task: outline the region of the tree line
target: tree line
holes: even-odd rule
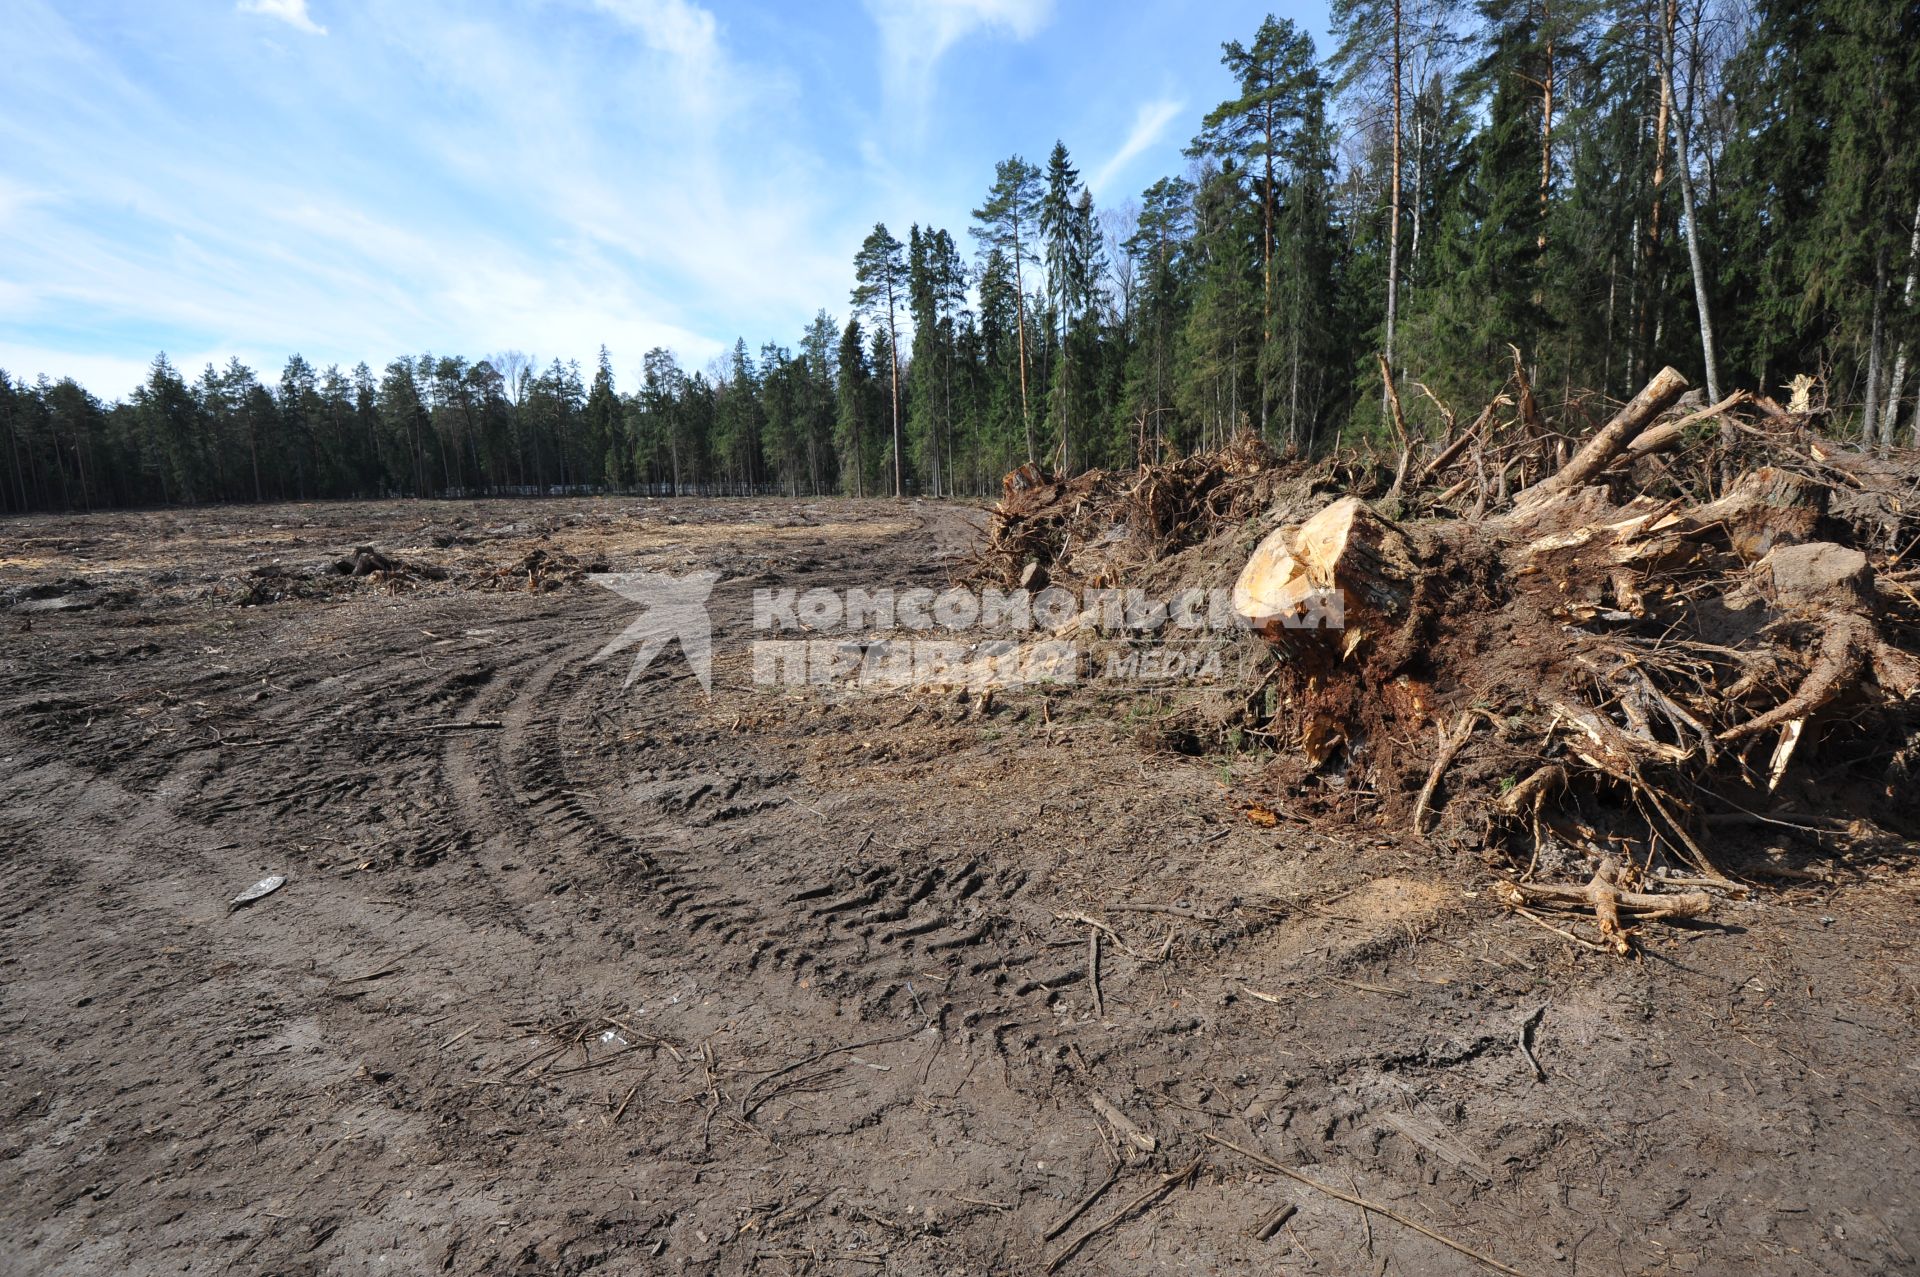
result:
[[[745,343],[700,370],[657,348],[620,379],[604,347],[594,370],[510,351],[477,360],[428,354],[344,370],[292,357],[274,383],[238,362],[190,376],[161,356],[128,397],[106,404],[71,380],[23,382],[0,372],[0,510],[356,496],[605,491],[967,494],[990,492],[1014,465],[1123,466],[1220,443],[1247,429],[1303,453],[1387,432],[1389,380],[1412,430],[1438,431],[1455,406],[1477,409],[1520,362],[1537,394],[1594,414],[1673,362],[1716,398],[1734,386],[1772,392],[1798,373],[1816,375],[1840,428],[1878,446],[1919,439],[1920,118],[1920,6],[1884,0],[1335,0],[1331,51],[1282,18],[1223,46],[1223,99],[1198,122],[1183,168],[1115,207],[1099,208],[1062,142],[1038,165],[1016,154],[999,163],[967,228],[909,227],[905,241],[878,224],[857,250],[846,320],[820,311],[792,345]]]

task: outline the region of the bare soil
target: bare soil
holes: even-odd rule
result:
[[[1339,833],[1243,810],[1267,757],[1162,753],[1151,726],[1207,692],[1094,686],[1004,693],[987,707],[935,693],[852,696],[754,688],[748,673],[752,588],[946,585],[980,536],[980,510],[920,503],[608,501],[300,506],[22,519],[0,524],[0,1261],[5,1273],[1035,1272],[1155,1186],[1167,1189],[1080,1245],[1059,1272],[1471,1273],[1492,1270],[1420,1232],[1276,1174],[1206,1136],[1241,1144],[1524,1273],[1890,1273],[1920,1267],[1920,964],[1912,926],[1920,880],[1908,860],[1853,858],[1715,911],[1713,921],[1649,928],[1632,960],[1592,953],[1498,907],[1481,860],[1383,828]],[[636,609],[586,581],[522,572],[532,550],[614,568],[719,569],[711,699],[673,651],[624,690],[625,659],[589,663]],[[334,577],[327,567],[365,545],[446,577]],[[241,911],[226,902],[269,873],[288,885]],[[1299,1209],[1269,1240],[1255,1234],[1283,1203]],[[1107,1107],[1151,1138],[1135,1149]],[[1109,1180],[1075,1224],[1054,1226]]]

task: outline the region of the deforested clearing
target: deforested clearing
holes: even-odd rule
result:
[[[1329,0],[1285,9],[963,0],[796,6],[761,0],[251,0],[193,5],[2,0],[0,246],[0,1275],[732,1274],[1873,1275],[1920,1269],[1920,11],[1914,0]]]

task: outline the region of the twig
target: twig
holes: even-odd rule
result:
[[[1014,1209],[1014,1204],[1002,1203],[962,1196],[956,1194],[953,1199],[962,1203],[1004,1211]]]
[[[1264,1154],[1208,1132],[1203,1135],[1208,1141],[1241,1154],[1268,1169],[1287,1176],[1309,1187],[1350,1204],[1383,1216],[1509,1277],[1526,1277],[1520,1271],[1503,1264],[1484,1253],[1440,1233],[1384,1205],[1316,1181]]]
[[[1425,825],[1432,799],[1446,770],[1471,737],[1475,717],[1490,718],[1484,711],[1469,709],[1462,713],[1452,732],[1442,736],[1438,753],[1424,785],[1417,798],[1412,820],[1413,832],[1417,835],[1425,833]]]
[[[463,1030],[442,1042],[439,1049],[445,1050],[468,1036],[480,1027],[480,1022],[476,1022]]]
[[[1117,1161],[1110,1169],[1108,1177],[1089,1193],[1043,1235],[1043,1241],[1051,1241],[1067,1228],[1090,1208],[1118,1178],[1122,1167]]]
[[[822,1050],[802,1059],[794,1061],[757,1079],[742,1097],[740,1115],[742,1119],[750,1118],[760,1105],[772,1097],[772,1092],[758,1099],[754,1098],[755,1093],[768,1082],[811,1064],[838,1054],[905,1040],[920,1032],[920,1027],[905,1032],[878,1037]]]
[[[1046,1273],[1054,1272],[1071,1257],[1090,1239],[1120,1222],[1136,1210],[1164,1196],[1177,1186],[1191,1178],[1197,1171],[1203,1159],[1197,1158],[1181,1170],[1162,1176],[1157,1183],[1099,1223],[1091,1226],[1075,1236],[1045,1267]]]
[[[1373,1235],[1368,1208],[1364,1205],[1359,1205],[1359,1210],[1365,1237],[1365,1248],[1367,1253],[1370,1257],[1373,1252]],[[1357,1181],[1350,1169],[1348,1173],[1349,1182],[1354,1194],[1358,1197]]]
[[[1606,947],[1584,939],[1571,932],[1550,923],[1539,915],[1523,907],[1508,905],[1510,911],[1525,918],[1575,944],[1596,952],[1610,952]]]
[[[1404,998],[1410,996],[1408,991],[1388,986],[1368,983],[1351,979],[1345,977],[1333,976],[1333,980],[1361,991]]]
[[[1298,1211],[1297,1205],[1287,1201],[1277,1208],[1266,1220],[1255,1233],[1257,1240],[1266,1241],[1271,1239]]]
[[[610,1016],[602,1016],[603,1022],[621,1031],[632,1041],[645,1043],[667,1051],[677,1063],[684,1064],[685,1060],[682,1054],[671,1042],[640,1031],[622,1021]]]
[[[1107,906],[1109,912],[1121,912],[1158,913],[1184,918],[1203,923],[1217,923],[1219,918],[1202,914],[1197,911],[1178,906],[1153,904],[1116,904]]]
[[[1543,1003],[1521,1022],[1518,1043],[1520,1051],[1535,1075],[1537,1081],[1543,1083],[1548,1080],[1548,1075],[1538,1061],[1531,1048],[1530,1039],[1534,1030],[1541,1020],[1548,1005]]]
[[[1089,1090],[1087,1099],[1091,1107],[1108,1121],[1125,1140],[1140,1152],[1150,1154],[1157,1150],[1157,1139],[1139,1126],[1105,1096],[1094,1090]]]
[[[1089,976],[1096,1020],[1105,1021],[1104,1002],[1099,979],[1100,947],[1100,931],[1090,927],[1088,933],[1089,955]]]

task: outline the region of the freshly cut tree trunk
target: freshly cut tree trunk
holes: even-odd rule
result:
[[[1410,611],[1416,565],[1410,545],[1399,528],[1369,511],[1357,497],[1334,502],[1300,526],[1277,529],[1257,547],[1233,589],[1235,611],[1250,621],[1262,637],[1295,654],[1311,643],[1338,647],[1341,656],[1351,655],[1362,642],[1399,624]]]

